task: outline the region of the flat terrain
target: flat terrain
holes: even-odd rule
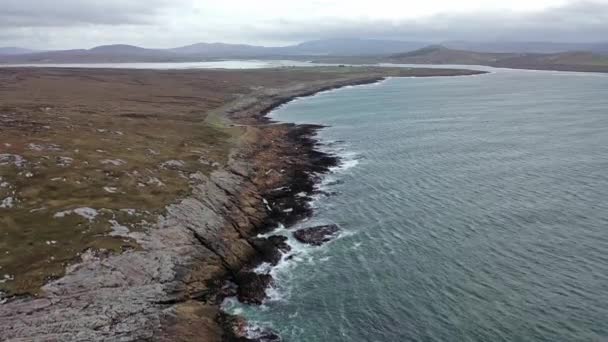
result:
[[[231,125],[221,114],[256,99],[256,94],[265,95],[277,93],[286,88],[338,80],[350,80],[413,75],[423,76],[464,74],[468,72],[425,69],[334,68],[289,68],[249,71],[205,70],[179,71],[72,69],[0,69],[0,289],[9,294],[26,294],[39,295],[40,287],[49,280],[63,276],[65,267],[76,262],[84,251],[95,250],[114,252],[141,248],[127,236],[129,232],[148,230],[169,205],[191,192],[191,183],[201,176],[223,167],[234,147],[238,145],[245,128]]]

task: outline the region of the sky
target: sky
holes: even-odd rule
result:
[[[608,41],[608,0],[403,0],[258,0],[223,0],[219,1],[195,0],[0,0],[0,46],[15,46],[38,49],[90,48],[97,45],[121,43],[154,48],[174,47],[200,42],[219,42],[277,46],[324,38],[369,38],[432,42],[455,40],[482,41],[528,41],[591,42]]]

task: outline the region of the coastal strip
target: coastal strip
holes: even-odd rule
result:
[[[169,341],[203,340],[207,341],[246,340],[243,320],[223,314],[219,308],[223,298],[235,295],[245,302],[260,303],[264,300],[265,288],[272,280],[254,273],[251,269],[261,262],[276,263],[285,242],[276,238],[258,239],[257,234],[271,230],[279,223],[290,225],[312,214],[307,198],[314,190],[314,185],[320,175],[338,162],[336,158],[315,150],[315,133],[321,126],[272,123],[265,115],[271,110],[296,98],[336,88],[377,82],[389,76],[450,76],[478,74],[480,72],[461,70],[362,68],[332,68],[328,77],[328,69],[280,71],[279,77],[268,72],[262,76],[276,78],[282,81],[264,87],[213,110],[209,120],[218,120],[241,131],[225,164],[205,174],[196,172],[189,174],[191,191],[189,195],[169,204],[150,230],[131,232],[128,237],[137,242],[138,247],[117,254],[91,249],[81,255],[80,262],[70,265],[63,276],[44,284],[42,296],[16,296],[0,305],[0,331],[6,340]],[[297,82],[283,81],[302,72],[304,80]],[[233,72],[230,77],[239,77]]]

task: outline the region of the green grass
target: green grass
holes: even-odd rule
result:
[[[152,122],[148,119],[124,119],[119,122],[89,115],[84,122],[80,113],[72,113],[67,118],[42,131],[25,134],[18,130],[11,130],[0,139],[0,152],[20,155],[28,161],[22,169],[11,164],[0,166],[1,181],[9,185],[0,189],[0,201],[9,196],[16,198],[13,208],[0,208],[0,289],[11,294],[39,294],[39,289],[47,280],[63,276],[66,265],[78,261],[78,256],[87,249],[103,249],[114,252],[138,247],[136,242],[128,238],[108,235],[112,230],[112,220],[134,231],[146,230],[163,211],[165,206],[190,194],[190,175],[199,172],[206,174],[226,163],[233,138],[238,132],[219,123],[191,122],[168,120]],[[54,217],[57,213],[84,207],[93,208],[100,213],[92,222],[76,214]],[[23,115],[34,123],[42,113],[29,112]],[[179,161],[176,166],[163,165],[168,161]],[[131,215],[122,209],[133,209],[137,214]],[[60,165],[61,160],[73,161],[68,165]],[[42,150],[31,149],[29,145],[38,147]]]

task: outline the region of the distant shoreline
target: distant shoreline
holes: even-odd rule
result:
[[[40,68],[73,69],[114,69],[127,70],[131,69],[144,70],[198,70],[202,69],[219,70],[245,70],[275,68],[308,67],[315,67],[325,64],[332,66],[342,65],[399,68],[399,64],[414,65],[417,69],[432,66],[437,69],[453,69],[455,65],[465,68],[486,67],[501,69],[541,71],[554,71],[588,73],[608,73],[608,66],[578,65],[557,65],[545,64],[523,65],[506,65],[487,63],[488,64],[447,63],[402,62],[382,57],[332,57],[324,58],[314,57],[304,58],[291,56],[291,58],[279,59],[256,58],[252,59],[219,59],[199,61],[160,61],[156,62],[136,61],[106,62],[100,62],[32,63],[14,64],[0,62],[0,69]],[[303,64],[293,65],[286,64],[274,66],[270,64],[263,66],[262,63],[270,63],[274,61],[294,62]],[[237,65],[243,62],[243,67],[229,66],[233,63]],[[395,64],[390,66],[382,66],[383,63],[388,64]]]

